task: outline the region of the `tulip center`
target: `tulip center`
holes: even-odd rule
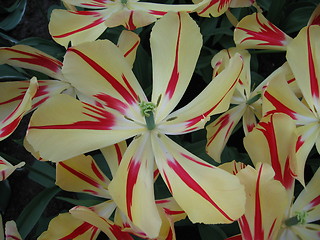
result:
[[[286,220],[285,221],[285,225],[289,227],[292,226],[300,224],[306,224],[307,220],[306,221],[307,216],[307,212],[306,211],[302,211],[300,212],[295,212],[296,215]]]
[[[145,118],[146,123],[148,131],[149,130],[153,130],[155,128],[155,124],[153,112],[156,107],[156,105],[155,104],[151,102],[147,102],[141,101],[139,104],[139,108],[140,106],[142,116],[146,117]]]

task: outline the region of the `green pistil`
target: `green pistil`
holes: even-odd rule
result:
[[[255,102],[260,99],[261,95],[261,93],[259,93],[247,101],[247,104],[250,105],[254,103]]]
[[[141,113],[145,118],[146,123],[148,131],[149,130],[153,130],[155,127],[155,123],[154,118],[153,111],[156,107],[156,105],[154,103],[150,102],[145,102],[143,101],[139,103],[139,106],[141,110]]]
[[[307,212],[303,211],[301,212],[296,212],[296,216],[290,218],[286,220],[285,221],[285,225],[289,227],[292,226],[300,224],[302,225],[307,223],[306,222]]]
[[[127,4],[127,0],[121,0],[121,2],[124,6],[125,5]]]

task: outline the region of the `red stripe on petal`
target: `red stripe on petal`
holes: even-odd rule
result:
[[[184,214],[185,212],[181,210],[179,211],[177,211],[171,210],[167,208],[163,208],[166,214],[169,215],[173,215]]]
[[[228,216],[210,197],[204,189],[196,182],[180,164],[174,159],[175,160],[170,160],[167,162],[169,167],[171,168],[184,183],[194,191],[197,193],[215,207],[224,217],[230,221],[233,221],[233,219]]]
[[[316,206],[320,204],[320,195],[318,196],[312,200],[309,204],[310,209],[311,208]]]
[[[87,113],[83,113],[83,114],[93,118],[94,119],[98,121],[80,121],[69,124],[60,125],[56,125],[34,126],[30,126],[29,129],[76,129],[97,130],[110,130],[116,123],[115,118],[113,114],[102,109],[86,103],[82,103],[84,104],[88,106],[89,107],[84,107],[85,109],[90,111],[95,114],[97,114],[100,116],[96,116],[92,114]]]
[[[199,13],[199,14],[203,14],[205,12],[211,7],[217,3],[219,2],[218,11],[218,12],[222,11],[220,10],[226,6],[224,5],[230,5],[228,4],[232,1],[230,0],[211,0],[209,4],[202,10]]]
[[[140,170],[141,162],[131,159],[127,169],[128,171],[127,184],[126,191],[126,195],[127,213],[129,218],[132,222],[132,214],[131,210],[132,204],[133,195],[134,185],[136,184],[138,176],[139,170]]]
[[[165,93],[168,97],[170,99],[172,98],[173,94],[174,93],[179,79],[178,64],[179,47],[180,43],[181,27],[181,20],[180,13],[178,13],[179,22],[177,39],[175,52],[175,56],[174,65],[168,85],[166,90]]]
[[[56,35],[52,36],[55,38],[62,38],[67,37],[74,34],[87,30],[96,26],[105,22],[104,18],[100,18],[98,19],[97,19],[90,24],[81,28],[65,33],[64,34]]]
[[[89,176],[84,173],[80,171],[78,171],[65,164],[64,162],[59,162],[59,165],[72,174],[76,177],[77,177],[89,184],[97,188],[100,188],[101,186],[101,185]]]
[[[127,57],[136,47],[137,49],[138,44],[139,46],[139,41],[135,42],[135,43],[124,55],[124,57]]]
[[[167,199],[163,199],[161,200],[156,200],[156,204],[159,204],[168,203],[171,201]]]
[[[257,240],[264,240],[264,231],[262,225],[262,217],[260,197],[260,181],[262,170],[262,166],[264,165],[261,165],[259,170],[258,175],[255,192],[255,208],[254,227],[254,239]]]
[[[118,164],[119,166],[122,159],[122,155],[121,150],[119,146],[119,144],[115,144],[114,146],[115,146],[117,156]]]
[[[106,182],[106,179],[104,175],[102,174],[101,174],[100,170],[99,170],[94,162],[91,163],[91,168],[92,170],[95,174],[101,181]]]
[[[104,93],[100,93],[93,96],[100,100],[104,102],[104,105],[108,107],[116,110],[123,114],[125,114],[126,110],[128,109],[128,105],[118,99]]]
[[[253,240],[252,234],[250,228],[247,218],[244,216],[242,216],[239,220],[239,222],[238,220],[240,226],[243,237],[243,239],[248,240]]]
[[[163,16],[168,12],[164,11],[150,10],[149,13],[156,16]]]
[[[8,235],[4,235],[6,236],[6,239],[21,240],[22,239],[13,235],[8,234],[10,235]]]
[[[11,123],[0,129],[0,138],[5,137],[9,135],[16,129],[20,122],[23,116],[21,115],[18,117],[13,121]]]
[[[170,182],[166,174],[166,172],[163,172],[163,173],[165,180],[171,194],[173,192],[172,189]]]
[[[222,129],[229,123],[230,119],[230,114],[225,114],[227,115],[222,116],[213,127],[213,128],[220,124],[219,128],[218,129],[213,136],[210,137],[210,139],[208,139],[207,146],[209,146],[219,133],[221,130]]]
[[[17,53],[31,57],[31,58],[24,57],[16,58],[11,58],[8,60],[14,60],[27,63],[36,65],[47,68],[54,72],[58,72],[61,70],[62,64],[59,60],[50,58],[39,53],[33,54],[28,52],[22,51],[16,49],[10,48],[4,48],[4,50],[5,50]]]
[[[60,240],[65,240],[76,239],[78,236],[83,235],[83,234],[91,229],[94,230],[98,228],[86,222],[84,222],[84,223],[80,225],[80,226],[73,230],[73,232],[72,232],[66,236],[62,238],[57,239]]]
[[[73,52],[79,56],[89,65],[96,71],[111,84],[114,89],[130,104],[136,102],[137,102],[137,96],[134,91],[129,88],[129,91],[131,91],[131,93],[122,85],[118,81],[118,80],[107,71],[105,69],[92,59],[85,55],[85,54],[78,50],[73,48],[70,48],[67,50]],[[125,82],[125,79],[124,74],[122,77]],[[128,84],[130,87],[129,83]]]
[[[213,168],[215,167],[211,165],[204,162],[202,162],[198,161],[190,156],[187,155],[183,153],[180,153],[180,155],[181,155],[189,160],[191,160],[191,161],[196,163],[202,166],[209,167],[209,168]]]
[[[316,75],[314,59],[313,60],[313,55],[311,47],[310,36],[310,29],[308,26],[307,31],[307,39],[308,57],[309,72],[310,78],[310,86],[312,97],[319,99],[319,85],[318,80]]]
[[[129,30],[135,30],[137,27],[134,25],[133,18],[134,11],[132,9],[130,12],[130,15],[127,23],[125,23],[125,27]]]
[[[269,25],[265,24],[262,23],[259,19],[258,14],[256,14],[256,19],[257,23],[261,26],[261,28],[259,32],[257,32],[243,28],[239,27],[236,28],[244,31],[249,35],[252,37],[248,37],[244,39],[239,43],[241,43],[247,40],[257,40],[265,42],[266,43],[260,43],[257,45],[263,45],[280,46],[284,46],[285,44],[286,37],[284,33],[269,21],[268,22]]]
[[[269,229],[268,239],[271,239],[271,237],[273,233],[274,227],[276,223],[277,219],[275,219],[272,224],[270,230]]]
[[[296,147],[295,151],[297,152],[301,147],[304,143],[306,141],[302,140],[302,136],[300,135],[298,138],[297,142],[296,143]]]
[[[276,109],[271,111],[268,111],[266,114],[266,115],[271,114],[278,112],[284,113],[290,116],[292,119],[297,120],[296,113],[297,115],[297,113],[286,106],[277,99],[271,95],[267,90],[264,94],[264,97],[269,100]]]

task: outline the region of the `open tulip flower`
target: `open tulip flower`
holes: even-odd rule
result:
[[[6,47],[0,48],[0,64],[7,64],[11,66],[34,70],[48,76],[48,80],[38,80],[34,77],[29,81],[16,81],[0,82],[0,140],[7,138],[16,128],[24,115],[34,110],[40,105],[53,96],[62,93],[68,94],[74,97],[77,97],[83,101],[91,101],[86,96],[82,94],[69,83],[64,77],[61,71],[62,66],[62,62],[35,48],[25,45],[16,45],[12,47]],[[128,63],[132,66],[135,58],[135,52],[140,41],[139,37],[135,33],[127,31],[123,31],[119,37],[118,46]]]
[[[288,85],[284,75],[278,75],[276,79],[271,80],[264,94],[263,110],[264,114],[276,112],[282,112],[288,115],[295,120],[299,137],[296,144],[297,158],[297,174],[303,177],[305,161],[311,149],[315,143],[319,153],[320,151],[320,140],[319,136],[320,130],[319,120],[320,104],[319,96],[320,92],[319,82],[320,78],[319,63],[319,58],[320,50],[318,46],[318,40],[320,37],[320,26],[316,25],[312,25],[302,29],[296,38],[292,40],[287,49],[287,59],[303,97],[303,102],[294,94]]]
[[[264,87],[267,83],[268,79],[261,83],[255,90],[251,91],[250,61],[250,55],[248,51],[235,48],[232,48],[227,50],[223,50],[219,53],[215,55],[211,62],[213,69],[213,75],[219,74],[228,64],[228,62],[232,56],[234,56],[237,52],[240,53],[244,62],[244,67],[242,71],[235,91],[231,101],[235,106],[223,114],[213,122],[206,127],[207,133],[207,138],[206,151],[215,161],[220,162],[220,156],[228,140],[237,124],[242,117],[243,123],[243,128],[246,135],[248,133],[253,129],[256,124],[256,117],[261,118],[261,93]]]
[[[166,4],[161,4],[146,2],[141,2],[137,0],[63,0],[66,4],[87,9],[86,11],[54,9],[52,13],[49,25],[49,31],[55,41],[61,45],[67,47],[70,41],[73,46],[84,42],[96,40],[108,27],[114,27],[122,25],[127,29],[131,30],[148,25],[154,22],[165,14],[170,11],[177,12],[190,12],[194,11],[199,7],[203,5],[206,1],[201,2],[198,4],[182,4],[178,5]],[[68,25],[64,23],[68,21]]]
[[[129,233],[136,235],[143,238],[149,239],[148,235],[138,228],[118,209],[109,192],[108,188],[110,181],[107,177],[95,162],[91,156],[80,155],[71,159],[66,160],[57,164],[56,179],[56,184],[61,188],[67,191],[86,193],[100,198],[102,202],[96,205],[87,207],[81,206],[77,206],[73,208],[67,213],[60,214],[50,222],[48,230],[40,236],[39,240],[77,239],[78,240],[95,239],[102,230],[109,238],[114,240],[121,239],[133,240]],[[161,230],[156,240],[175,239],[174,227],[173,226],[174,222],[182,219],[187,216],[172,198],[158,200],[156,202],[159,213],[162,219]],[[101,149],[111,171],[116,172],[126,148],[125,141],[117,144]],[[115,210],[115,214],[113,222],[109,219]]]
[[[153,190],[154,168],[158,168],[161,175],[177,203],[188,215],[192,221],[210,223],[229,223],[240,217],[244,209],[244,190],[236,177],[207,163],[190,153],[166,136],[189,133],[202,128],[210,115],[221,112],[227,109],[243,65],[240,55],[236,54],[230,61],[228,67],[214,78],[200,95],[183,108],[173,111],[184,93],[191,78],[202,44],[199,28],[187,13],[168,13],[155,24],[151,36],[151,47],[153,67],[153,89],[151,101],[148,100],[128,64],[116,46],[106,39],[69,48],[64,60],[63,75],[80,91],[97,100],[95,104],[84,103],[65,95],[59,95],[49,100],[33,114],[28,131],[27,139],[34,149],[44,158],[56,162],[65,160],[83,153],[108,146],[129,138],[134,137],[125,153],[118,169],[109,187],[109,192],[117,205],[133,223],[151,237],[158,237],[161,221],[155,202]]]

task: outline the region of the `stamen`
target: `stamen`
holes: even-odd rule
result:
[[[301,224],[302,225],[306,224],[307,212],[305,211],[301,211],[303,212],[295,212],[296,215],[286,220],[285,221],[285,225],[289,227],[292,226]]]
[[[141,108],[141,113],[145,118],[146,123],[148,130],[153,130],[155,127],[155,123],[154,118],[153,111],[156,107],[156,105],[155,104],[151,102],[147,102],[141,101],[139,104],[140,110]]]
[[[250,105],[252,104],[261,98],[261,93],[259,93],[247,101],[247,104]]]

